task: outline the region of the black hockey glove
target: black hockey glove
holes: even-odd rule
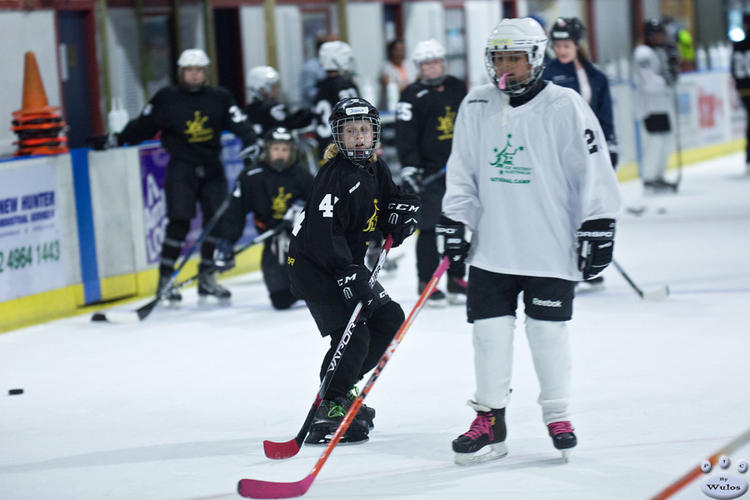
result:
[[[438,249],[442,248],[443,255],[448,257],[451,263],[451,268],[458,270],[458,266],[462,266],[469,252],[470,243],[465,240],[465,226],[462,222],[455,221],[441,214],[440,220],[435,229],[436,236],[438,241]],[[463,267],[460,270],[463,275]]]
[[[116,147],[119,145],[118,135],[114,133],[109,133],[111,134],[98,135],[87,137],[85,140],[85,144],[95,150],[101,151]]]
[[[615,219],[596,219],[586,221],[582,224],[576,235],[578,239],[578,269],[583,272],[583,280],[588,280],[596,276],[600,273],[611,263],[613,255],[615,228]]]
[[[408,194],[419,194],[423,188],[423,169],[412,166],[404,166],[401,171],[401,186],[403,191]]]
[[[232,243],[228,240],[223,238],[216,241],[213,256],[214,267],[218,270],[223,272],[233,268],[235,266],[234,255],[234,249]]]
[[[302,200],[297,200],[288,208],[283,217],[284,230],[290,234],[292,230],[296,219],[299,215],[305,208],[305,202]]]
[[[421,215],[421,202],[419,197],[414,194],[403,194],[394,197],[389,201],[383,231],[386,234],[391,234],[393,238],[393,247],[397,247],[408,237],[415,232]]]
[[[363,265],[352,264],[336,274],[337,283],[342,294],[347,303],[355,304],[361,301],[363,305],[362,316],[366,318],[376,305],[376,299],[374,289],[369,285],[370,271]]]

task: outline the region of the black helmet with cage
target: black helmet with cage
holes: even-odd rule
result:
[[[287,129],[283,127],[276,127],[268,131],[264,136],[264,148],[262,160],[268,164],[273,169],[279,172],[285,170],[295,163],[296,155],[296,142],[291,132]],[[272,145],[280,143],[288,144],[290,148],[290,154],[288,159],[271,159],[270,150]]]
[[[341,99],[334,107],[329,117],[329,123],[335,145],[344,156],[359,166],[364,165],[373,155],[380,136],[380,118],[377,109],[365,99],[355,97]]]

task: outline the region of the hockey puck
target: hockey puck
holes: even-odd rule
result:
[[[24,390],[21,388],[17,388],[13,389],[10,389],[8,392],[9,395],[18,395],[23,394]]]

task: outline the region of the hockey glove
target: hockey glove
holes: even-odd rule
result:
[[[285,226],[284,230],[291,234],[296,219],[299,215],[305,208],[305,201],[300,199],[296,201],[288,208],[283,217],[283,223]]]
[[[438,242],[438,248],[442,248],[443,255],[448,257],[451,263],[451,268],[458,270],[459,266],[462,266],[469,252],[470,244],[465,238],[465,226],[462,222],[455,221],[441,214],[439,224],[435,227],[435,231]],[[459,270],[463,273],[463,267]]]
[[[235,266],[233,245],[228,239],[219,239],[215,244],[213,256],[214,267],[219,271],[226,271],[233,268]]]
[[[110,133],[111,134],[98,135],[87,137],[85,141],[86,145],[96,150],[100,151],[110,149],[119,146],[118,134]]]
[[[404,166],[401,171],[401,186],[403,191],[408,194],[419,194],[423,188],[423,170],[420,168],[412,166]]]
[[[248,146],[240,151],[239,154],[240,158],[244,159],[246,165],[252,164],[256,163],[260,155],[262,150],[261,146],[259,142],[257,142]]]
[[[362,313],[362,317],[367,317],[374,308],[376,304],[376,300],[375,293],[369,283],[370,271],[363,265],[352,264],[336,274],[337,283],[346,302],[353,305],[361,301],[363,306]]]
[[[608,146],[609,154],[612,165],[615,170],[617,169],[618,159],[618,150],[617,143],[613,141],[608,141]]]
[[[415,232],[418,224],[421,213],[421,202],[418,196],[414,194],[402,194],[392,198],[389,202],[384,226],[383,224],[383,230],[385,234],[391,234],[393,238],[393,247],[397,247],[408,237]]]
[[[588,280],[598,275],[611,263],[613,255],[615,228],[615,219],[596,219],[586,221],[582,224],[576,235],[578,239],[578,269],[582,272],[584,280]]]

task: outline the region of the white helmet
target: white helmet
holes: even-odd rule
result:
[[[522,95],[541,77],[547,41],[547,37],[539,23],[530,17],[518,19],[504,19],[493,29],[488,39],[485,54],[485,61],[486,69],[491,80],[505,93],[511,95]],[[526,52],[531,69],[527,75],[514,75],[514,79],[501,85],[495,69],[494,61],[495,55],[500,52]]]
[[[272,86],[278,83],[280,79],[280,76],[277,70],[270,66],[256,66],[248,71],[246,75],[246,86],[255,97],[263,97],[263,95],[270,95]]]
[[[341,41],[324,42],[319,49],[319,58],[325,71],[338,71],[345,74],[349,74],[353,72],[354,68],[354,60],[352,48],[346,43]]]
[[[205,52],[200,49],[188,49],[183,51],[177,62],[178,68],[183,68],[192,66],[203,67],[209,66],[210,60]]]
[[[417,45],[412,54],[412,59],[415,65],[419,67],[420,63],[426,61],[440,59],[444,60],[446,55],[445,49],[441,43],[434,39],[427,39],[429,40],[420,41]]]

